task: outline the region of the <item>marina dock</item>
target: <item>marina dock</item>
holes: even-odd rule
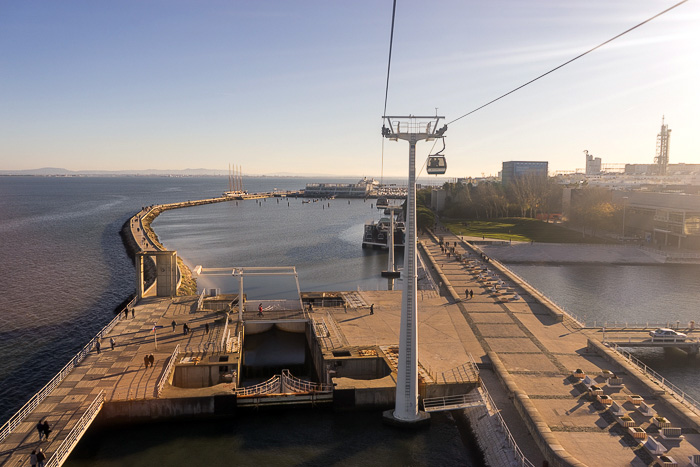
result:
[[[246,303],[239,315],[238,297],[196,296],[166,297],[145,296],[131,304],[86,345],[67,366],[0,429],[0,466],[29,466],[29,453],[40,446],[50,459],[49,465],[61,465],[92,423],[133,422],[191,416],[244,416],[239,411],[262,404],[331,404],[338,410],[392,406],[395,390],[401,291],[354,291],[329,294],[301,294],[297,303],[271,304],[259,316],[256,303]],[[648,465],[673,459],[681,466],[700,453],[700,408],[668,384],[658,380],[617,347],[644,338],[643,331],[586,328],[494,260],[484,261],[476,248],[447,233],[441,239],[455,249],[448,257],[436,236],[429,234],[420,237],[420,253],[431,270],[437,289],[419,291],[419,393],[427,409],[442,398],[443,409],[453,409],[473,418],[473,428],[487,459],[494,465],[542,465],[545,460],[552,466],[615,465]],[[319,381],[302,381],[292,375],[279,375],[272,390],[244,388],[240,385],[246,336],[274,328],[305,334]],[[144,234],[141,220],[159,206],[146,208],[130,224],[130,231],[143,252],[158,251],[159,245]],[[52,426],[50,441],[40,442],[35,425],[45,418]],[[503,435],[498,420],[504,420],[512,438]],[[153,354],[155,364],[146,366],[143,357]],[[484,411],[487,397],[493,410]],[[697,336],[690,334],[689,343],[695,343]]]

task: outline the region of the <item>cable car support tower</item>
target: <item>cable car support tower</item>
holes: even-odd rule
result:
[[[447,126],[438,129],[439,122],[445,117],[437,116],[426,117],[414,116],[383,116],[385,123],[382,129],[382,136],[395,141],[400,139],[408,141],[409,145],[408,189],[406,219],[406,232],[403,276],[404,284],[402,298],[395,409],[384,412],[385,421],[390,424],[407,425],[418,425],[429,421],[429,415],[418,410],[418,365],[417,342],[417,267],[416,178],[415,160],[416,156],[416,143],[423,140],[428,141],[444,137]]]

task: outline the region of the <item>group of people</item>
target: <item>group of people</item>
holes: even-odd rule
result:
[[[155,359],[153,354],[149,354],[144,356],[144,363],[146,368],[150,367],[149,366],[150,364],[151,368],[154,364]]]
[[[39,434],[39,441],[42,441],[44,437],[48,442],[49,436],[49,435],[52,431],[47,420],[41,420],[37,423],[36,428]]]
[[[466,289],[465,294],[467,299],[473,298],[473,290],[469,289]]]
[[[43,449],[40,448],[37,453],[36,449],[31,451],[30,458],[30,465],[33,467],[44,467],[46,459],[46,455],[44,454]]]

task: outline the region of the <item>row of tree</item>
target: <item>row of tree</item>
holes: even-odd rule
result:
[[[446,191],[446,199],[444,208],[439,214],[448,218],[469,219],[491,219],[509,217],[518,217],[541,218],[548,221],[552,215],[562,213],[563,194],[565,186],[556,183],[554,179],[532,175],[518,176],[506,186],[499,182],[481,182],[477,184],[445,183],[442,188]],[[622,205],[613,204],[610,190],[596,187],[589,187],[584,185],[572,190],[571,203],[565,220],[583,229],[584,233],[589,228],[594,236],[598,230],[618,231],[622,222]],[[418,206],[430,206],[430,190],[423,190],[419,195]],[[428,221],[426,213],[423,220]]]

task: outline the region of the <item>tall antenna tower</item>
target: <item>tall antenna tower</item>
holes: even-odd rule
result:
[[[666,175],[668,163],[669,163],[669,156],[670,136],[671,130],[668,129],[668,125],[664,123],[665,116],[662,116],[661,132],[657,135],[656,150],[656,154],[654,162],[657,166],[657,173],[661,175]]]

